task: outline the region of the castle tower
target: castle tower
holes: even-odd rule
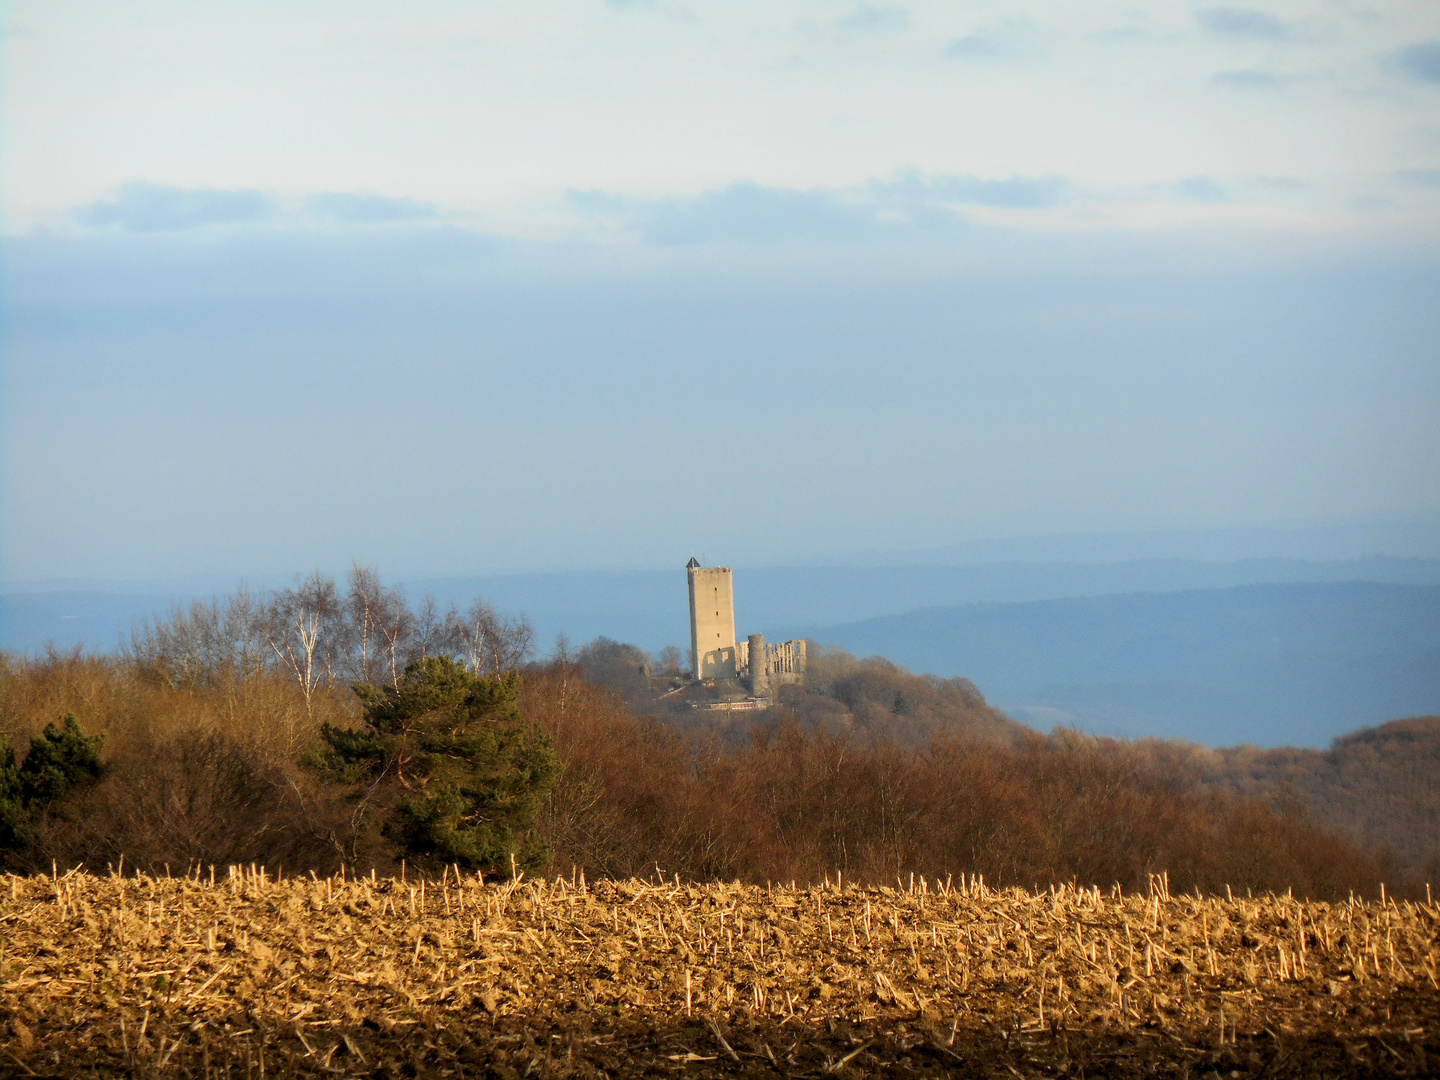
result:
[[[771,684],[766,643],[763,634],[749,634],[748,639],[748,652],[751,692],[758,697],[770,694]]]
[[[736,678],[736,646],[732,571],[727,567],[704,568],[692,557],[687,565],[691,623],[691,647],[692,670],[696,679]]]

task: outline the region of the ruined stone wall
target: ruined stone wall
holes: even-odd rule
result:
[[[804,685],[805,679],[806,643],[802,638],[771,645],[765,642],[763,635],[751,634],[747,642],[737,643],[737,672],[747,680],[753,693],[760,695],[771,694],[782,685]]]
[[[767,666],[772,687],[787,684],[805,684],[806,643],[804,639],[793,640],[767,646]]]

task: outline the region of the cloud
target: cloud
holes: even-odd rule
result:
[[[1277,40],[1290,36],[1290,29],[1285,23],[1268,13],[1252,9],[1224,7],[1205,9],[1197,12],[1196,17],[1202,28],[1213,34],[1254,39]]]
[[[350,224],[374,224],[429,220],[441,217],[439,210],[432,204],[405,199],[338,193],[311,196],[305,200],[305,208],[314,216]]]
[[[594,217],[607,218],[638,232],[644,241],[664,246],[717,242],[775,243],[800,241],[841,242],[871,239],[884,230],[871,206],[850,204],[834,191],[801,191],[770,188],[743,182],[722,190],[688,198],[649,200],[618,197],[601,192],[571,192],[569,201],[583,212]]]
[[[216,226],[264,223],[300,224],[333,223],[355,226],[442,220],[445,215],[434,204],[408,199],[338,192],[316,194],[298,199],[278,199],[264,192],[245,190],[186,189],[137,181],[121,185],[114,196],[75,210],[72,217],[80,224],[94,228],[114,228],[133,233],[176,232]]]
[[[914,171],[894,180],[876,181],[854,188],[801,191],[743,183],[696,196],[666,199],[635,199],[594,191],[572,191],[568,199],[583,215],[612,223],[652,244],[667,246],[715,242],[772,243],[800,242],[851,243],[934,235],[964,224],[963,208],[978,207],[1025,210],[1052,206],[1070,200],[1071,186],[1061,177],[991,179],[953,175],[926,177]]]
[[[1409,46],[1396,53],[1394,59],[1399,68],[1408,75],[1421,81],[1440,83],[1440,41],[1430,41]]]
[[[1427,187],[1440,188],[1440,169],[1406,169],[1398,172],[1397,176],[1405,181]]]
[[[252,222],[271,216],[276,209],[272,200],[261,192],[241,190],[229,191],[184,189],[141,182],[130,182],[120,186],[114,198],[91,204],[76,211],[75,218],[82,224],[94,227],[117,227],[125,231],[138,233],[188,230],[208,226]]]
[[[1220,86],[1237,89],[1277,89],[1286,85],[1291,80],[1288,76],[1272,72],[1253,69],[1221,71],[1212,76],[1212,82]]]
[[[1231,194],[1228,188],[1211,178],[1202,176],[1194,176],[1168,186],[1170,192],[1182,198],[1197,202],[1214,204],[1231,202]]]
[[[833,24],[837,30],[847,33],[871,34],[903,31],[909,27],[910,13],[906,8],[898,6],[874,6],[862,2],[858,4],[854,12],[838,20]]]
[[[1070,195],[1070,185],[1062,178],[1054,176],[1034,178],[1016,177],[999,180],[984,179],[971,176],[944,175],[928,180],[923,179],[917,174],[910,174],[897,181],[872,183],[869,189],[885,202],[903,201],[922,206],[961,205],[1016,209],[1032,209],[1052,206],[1067,201]]]
[[[1038,51],[1040,33],[1033,23],[1026,20],[1008,19],[998,27],[980,31],[952,40],[946,49],[946,56],[966,60],[1012,59],[1030,55]]]
[[[1176,40],[1180,35],[1172,31],[1160,31],[1144,26],[1131,24],[1103,29],[1086,35],[1092,40],[1104,43],[1124,43],[1141,42],[1145,43]]]

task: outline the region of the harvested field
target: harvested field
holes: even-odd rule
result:
[[[1436,967],[1440,909],[1410,902],[1301,903],[1286,897],[1202,899],[1170,895],[1160,880],[1149,896],[1117,896],[1071,887],[1037,893],[917,880],[896,888],[693,885],[665,880],[508,882],[284,878],[249,868],[216,878],[70,875],[0,879],[1,1070],[15,1075],[372,1076],[608,1076],[654,1074],[804,1075],[1189,1076],[1433,1075],[1440,1070],[1440,994]]]

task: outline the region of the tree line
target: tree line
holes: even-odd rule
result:
[[[342,589],[317,574],[270,596],[241,592],[148,621],[113,655],[0,656],[0,723],[15,780],[0,857],[14,870],[61,865],[173,867],[259,862],[293,871],[455,866],[484,873],[613,876],[662,872],[697,879],[891,881],[899,874],[981,874],[994,885],[1068,882],[1139,889],[1151,873],[1169,872],[1172,888],[1284,890],[1317,897],[1375,890],[1381,878],[1375,862],[1295,809],[1209,788],[1165,745],[1030,732],[999,714],[965,681],[916,677],[886,662],[821,653],[814,686],[788,694],[768,714],[719,722],[650,711],[603,683],[601,659],[617,655],[613,641],[537,659],[529,626],[478,601],[464,612],[410,604],[371,571],[356,569]],[[46,796],[28,779],[66,737],[94,752]],[[627,672],[646,668],[645,658],[620,646]],[[1391,891],[1424,890],[1419,881],[1389,881]]]
[[[398,687],[405,668],[430,656],[451,656],[477,677],[516,669],[532,656],[535,632],[525,617],[503,615],[479,598],[463,611],[453,604],[442,610],[432,596],[424,596],[413,609],[402,589],[383,584],[375,568],[352,566],[343,591],[334,577],[316,571],[287,588],[260,594],[242,588],[224,599],[198,600],[137,625],[121,650],[127,658],[176,688],[274,675],[293,681],[310,711],[321,687],[339,682]]]

